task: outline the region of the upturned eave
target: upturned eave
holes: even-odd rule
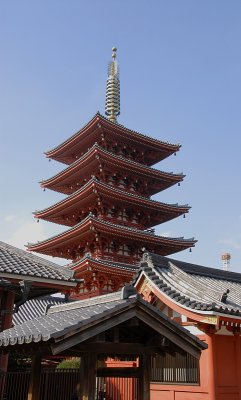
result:
[[[107,165],[111,165],[111,169],[124,171],[126,175],[132,176],[136,175],[147,180],[151,179],[162,184],[154,193],[167,188],[184,180],[185,175],[181,173],[177,174],[170,172],[165,172],[143,165],[120,156],[115,155],[94,144],[90,150],[64,170],[50,178],[41,182],[40,183],[42,187],[69,194],[74,192],[75,190],[73,186],[77,184],[80,179],[86,176],[86,180],[90,179],[90,175],[95,175],[100,168],[106,168],[106,166],[100,167],[101,161]]]
[[[80,272],[88,270],[96,271],[113,274],[116,276],[116,275],[129,277],[131,279],[136,272],[137,272],[138,268],[137,266],[130,264],[126,264],[115,262],[116,263],[112,262],[106,260],[96,259],[92,257],[88,255],[74,263],[69,265],[69,268],[74,271],[75,271],[76,275],[79,275],[79,271]]]
[[[155,247],[157,254],[168,255],[195,246],[196,240],[192,239],[184,239],[183,237],[175,238],[171,238],[155,235],[148,231],[144,231],[115,224],[95,218],[92,214],[85,218],[85,219],[75,226],[53,237],[38,243],[32,244],[28,244],[28,250],[31,251],[38,252],[49,255],[58,255],[60,257],[72,259],[71,254],[68,258],[68,253],[60,254],[63,248],[68,248],[77,251],[81,241],[88,237],[94,237],[98,232],[105,236],[111,236],[109,237],[124,239],[131,243],[135,243],[139,247],[145,246],[151,248]],[[59,252],[56,254],[56,248]],[[158,251],[159,247],[160,254]]]
[[[46,157],[68,164],[72,163],[71,159],[73,158],[74,148],[84,148],[90,140],[93,144],[95,140],[95,136],[102,132],[117,136],[118,137],[131,140],[132,142],[146,147],[147,146],[156,153],[156,158],[154,162],[155,163],[162,160],[170,155],[179,151],[181,144],[172,144],[168,142],[161,141],[127,128],[120,124],[112,122],[97,112],[91,120],[82,128],[69,138],[54,148],[46,152],[45,153]]]
[[[47,220],[68,226],[74,226],[76,223],[76,219],[72,217],[74,216],[77,210],[82,210],[86,204],[93,208],[100,195],[103,203],[104,198],[105,199],[111,198],[113,205],[120,202],[124,203],[126,207],[135,208],[142,210],[150,210],[151,212],[155,212],[155,220],[150,220],[147,228],[172,219],[189,212],[190,207],[188,205],[170,204],[160,202],[143,197],[114,187],[92,178],[88,183],[71,195],[68,196],[59,202],[43,210],[34,212],[35,218]],[[83,219],[79,211],[79,220]]]
[[[147,288],[162,302],[170,308],[180,314],[185,316],[194,321],[208,325],[236,327],[241,327],[241,304],[240,300],[241,286],[241,274],[203,266],[173,259],[150,253],[145,253],[138,272],[135,279],[134,285],[140,293],[144,293]],[[223,299],[223,295],[228,287],[229,291],[225,300]]]

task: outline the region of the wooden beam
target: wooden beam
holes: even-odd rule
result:
[[[97,376],[100,377],[119,377],[128,378],[133,377],[137,378],[140,377],[140,368],[138,367],[113,367],[109,368],[108,367],[104,368],[98,368],[97,372]]]
[[[56,343],[51,345],[51,349],[53,354],[54,355],[58,354],[63,351],[89,339],[96,336],[102,332],[106,331],[126,321],[133,317],[136,313],[135,309],[131,308],[131,309],[116,315],[108,319],[99,321],[95,324],[90,323],[88,327],[87,327],[82,331],[76,333],[71,336],[69,335],[65,339],[64,337]]]
[[[155,316],[150,315],[146,313],[146,311],[139,308],[137,311],[137,315],[140,319],[154,330],[160,334],[168,339],[183,350],[190,354],[199,360],[201,354],[201,350],[197,343],[195,346],[194,339],[190,338],[183,332],[177,327],[175,332],[175,327],[169,327],[167,321],[159,319]]]
[[[121,354],[138,355],[143,353],[146,354],[153,354],[161,350],[156,346],[146,346],[141,343],[118,343],[118,344],[110,342],[89,342],[91,343],[82,344],[76,347],[76,352],[86,352],[84,351],[92,352],[96,352],[96,349],[98,349],[98,354],[121,355]]]
[[[28,396],[27,400],[39,400],[40,398],[40,386],[41,366],[41,355],[40,353],[36,353],[36,354],[32,356],[32,360],[31,369],[30,379],[28,391]]]

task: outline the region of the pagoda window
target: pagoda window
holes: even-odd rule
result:
[[[123,255],[124,255],[128,256],[130,252],[128,246],[124,244],[122,245],[120,245],[118,252],[118,254]]]
[[[109,242],[106,246],[107,253],[116,253],[116,244],[113,240],[112,242]]]

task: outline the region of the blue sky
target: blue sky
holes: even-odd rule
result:
[[[136,0],[112,1],[53,0],[49,1],[12,0],[0,3],[0,49],[1,53],[0,74],[0,127],[1,143],[0,150],[1,206],[0,210],[1,240],[23,248],[26,243],[44,239],[64,229],[42,221],[37,224],[32,215],[32,211],[46,207],[62,198],[60,194],[40,189],[38,183],[41,179],[50,177],[62,168],[60,164],[46,159],[42,153],[60,143],[83,126],[98,111],[104,114],[105,87],[112,46],[117,46],[121,83],[121,112],[119,122],[130,128],[162,140],[182,144],[181,152],[157,165],[164,171],[182,172],[187,175],[180,187],[176,186],[156,196],[160,201],[192,205],[192,209],[186,219],[180,218],[157,227],[157,233],[173,236],[195,237],[199,241],[191,254],[187,251],[174,255],[178,259],[210,266],[221,267],[221,254],[226,251],[231,253],[231,269],[241,272],[241,213],[240,162],[241,46],[241,1]]]

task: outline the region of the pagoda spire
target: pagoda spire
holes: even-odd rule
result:
[[[106,94],[105,113],[108,117],[111,122],[117,122],[117,116],[120,115],[120,89],[119,72],[119,68],[118,64],[116,60],[116,54],[117,48],[113,46],[112,51],[112,61],[109,63],[108,68],[108,76],[106,88]]]

